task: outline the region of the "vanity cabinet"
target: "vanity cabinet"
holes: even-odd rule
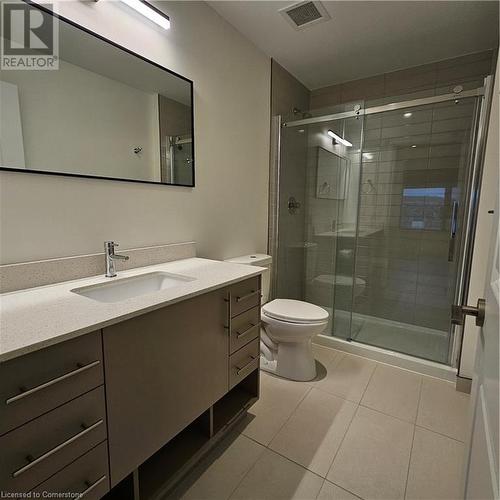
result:
[[[104,478],[101,488],[108,489],[106,481],[109,476],[107,458],[107,425],[103,379],[101,331],[99,331],[0,364],[0,415],[2,423],[0,441],[0,491],[24,493],[30,491],[64,469],[98,445],[104,443],[106,458],[94,472]],[[93,478],[84,474],[73,492],[80,493],[87,489]],[[50,484],[55,488],[57,479]]]
[[[106,371],[106,386],[109,427],[109,445],[112,486],[116,484],[148,458],[226,393],[228,389],[228,336],[225,328],[227,317],[226,290],[222,289],[181,302],[103,329],[104,352]]]
[[[97,331],[5,362],[0,365],[0,492],[72,493],[96,500],[104,496],[123,500],[127,496],[148,500],[162,497],[236,422],[259,397],[260,278],[256,277],[154,310]]]
[[[101,332],[99,331],[70,340],[0,364],[0,435],[100,385],[104,383],[102,356]]]
[[[82,456],[41,484],[32,490],[42,495],[45,492],[59,493],[76,492],[82,492],[79,494],[87,500],[97,500],[103,497],[109,491],[109,480],[106,472],[108,468],[108,456],[107,443],[103,442]]]

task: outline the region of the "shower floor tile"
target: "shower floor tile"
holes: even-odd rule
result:
[[[353,326],[357,325],[358,331],[353,336],[353,340],[362,343],[430,360],[441,363],[446,363],[448,359],[449,336],[446,332],[434,331],[413,325],[386,321],[376,318],[364,317],[360,320],[353,314]]]

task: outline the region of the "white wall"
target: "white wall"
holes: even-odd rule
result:
[[[158,29],[120,2],[64,1],[58,5],[61,14],[193,80],[195,90],[196,185],[195,189],[20,173],[0,172],[0,263],[8,263],[101,251],[103,240],[114,239],[125,248],[196,239],[200,255],[213,258],[224,258],[245,253],[266,251],[269,142],[269,108],[270,60],[203,2],[160,2],[156,4],[171,16],[172,29],[167,32]]]
[[[500,144],[499,140],[500,134],[499,120],[500,108],[500,58],[497,65],[489,126],[487,140],[478,216],[478,220],[474,246],[470,285],[468,299],[468,304],[475,306],[478,298],[484,297],[490,240],[492,233],[493,215],[488,214],[488,210],[494,210],[499,193],[499,156]],[[464,331],[460,369],[460,377],[472,378],[474,371],[474,366],[477,342],[479,337],[480,328],[475,325],[475,319],[467,315]]]
[[[26,168],[30,169],[156,181],[160,181],[160,158],[158,104],[158,94],[145,92],[70,63],[59,60],[59,71],[4,71],[1,79],[18,86]],[[139,155],[133,152],[134,147],[143,147]]]

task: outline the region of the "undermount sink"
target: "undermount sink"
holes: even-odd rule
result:
[[[72,289],[71,292],[81,295],[100,302],[112,303],[147,294],[175,287],[197,279],[195,278],[158,271],[126,278],[119,279],[109,282]]]

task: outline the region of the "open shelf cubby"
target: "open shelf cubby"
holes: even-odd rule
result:
[[[231,390],[140,466],[134,476],[135,500],[156,500],[166,495],[189,471],[226,433],[246,412],[251,405],[257,401],[259,393],[259,369],[252,372]]]
[[[138,470],[139,494],[140,500],[149,500],[161,497],[194,465],[209,447],[210,439],[210,408],[178,434],[140,466]]]
[[[257,400],[259,396],[259,368],[252,372],[218,401],[213,406],[212,425],[213,437],[226,427],[230,427],[232,423],[245,413]]]

